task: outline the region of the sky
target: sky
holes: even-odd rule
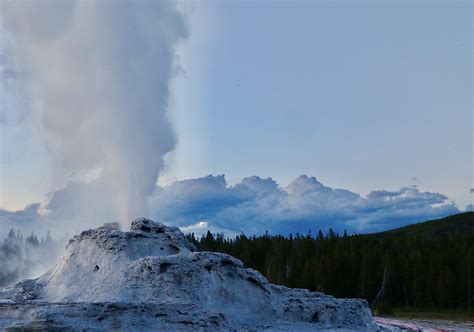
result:
[[[336,186],[346,186],[364,193],[381,188],[397,189],[401,185],[418,185],[430,190],[437,190],[447,194],[462,206],[469,204],[472,183],[472,102],[471,3],[467,2],[392,1],[388,2],[249,2],[214,2],[199,10],[212,12],[214,20],[210,29],[212,36],[195,45],[192,54],[198,57],[195,71],[191,68],[185,78],[190,86],[199,87],[200,94],[193,107],[180,108],[183,131],[178,130],[178,136],[187,149],[172,175],[179,179],[225,173],[232,184],[249,175],[269,176],[287,184],[298,174],[311,174]],[[187,154],[195,141],[195,151],[205,151],[206,156]],[[200,121],[193,127],[195,112],[199,113]],[[179,144],[175,154],[181,152]]]
[[[355,231],[379,230],[464,210],[472,201],[473,176],[472,59],[472,5],[470,1],[202,1],[179,4],[190,33],[176,48],[177,73],[169,82],[168,116],[175,133],[175,149],[165,155],[164,171],[160,172],[159,185],[150,199],[150,215],[164,218],[183,227],[211,227],[237,232],[249,230],[259,232],[265,228],[305,232],[317,220],[316,227],[350,228]],[[68,173],[54,162],[36,113],[23,112],[23,98],[10,99],[4,88],[0,93],[3,107],[0,114],[1,137],[0,210],[8,211],[22,210],[27,204],[48,201],[46,194],[67,189]],[[250,187],[270,177],[275,183],[269,191],[241,194],[238,184]],[[386,208],[398,216],[369,213],[366,206],[387,201],[394,203]],[[193,195],[183,194],[201,190],[203,182],[210,191],[205,204]],[[311,186],[311,195],[284,189],[295,181],[300,186]],[[323,188],[345,188],[352,194],[340,196]],[[2,82],[8,81],[8,67],[2,68]],[[271,211],[275,207],[283,213],[276,215],[255,210]],[[338,208],[346,211],[343,216],[333,214]],[[283,225],[289,219],[296,220],[292,227]],[[390,198],[404,199],[404,207]],[[249,183],[241,179],[259,175]],[[169,212],[172,208],[183,209],[183,213]],[[253,227],[258,220],[265,220],[264,224]],[[3,41],[2,50],[9,46]]]

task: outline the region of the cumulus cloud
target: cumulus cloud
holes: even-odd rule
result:
[[[412,187],[404,187],[396,191],[376,190],[364,197],[349,190],[332,188],[324,185],[315,178],[303,175],[294,180],[287,187],[283,188],[270,178],[265,179],[255,176],[244,179],[234,186],[227,185],[224,176],[209,176],[190,180],[178,181],[157,190],[150,202],[151,216],[156,219],[190,229],[198,230],[206,227],[218,229],[233,233],[243,232],[249,234],[262,233],[267,230],[273,233],[290,233],[323,230],[330,228],[340,231],[346,229],[352,232],[370,232],[383,230],[429,219],[436,218],[459,212],[458,208],[448,201],[448,197],[438,193],[422,192]]]
[[[11,211],[0,209],[0,239],[5,238],[10,228],[21,230],[25,234],[29,234],[33,229],[37,233],[41,233],[45,234],[48,229],[52,226],[39,212],[40,207],[40,203],[34,203],[26,206],[24,209],[16,211]],[[61,232],[61,235],[64,235],[64,232]]]
[[[0,209],[0,221],[7,221],[18,223],[25,223],[37,221],[39,216],[38,211],[40,204],[38,203],[34,203],[26,206],[23,210],[13,211],[9,211]]]
[[[260,234],[268,231],[273,234],[306,233],[309,229],[314,233],[320,229],[325,230],[332,228],[340,233],[345,229],[349,232],[376,232],[461,212],[443,193],[423,192],[413,187],[403,187],[395,191],[379,190],[373,191],[366,196],[344,189],[337,189],[324,185],[314,177],[302,176],[298,177],[284,188],[270,178],[265,179],[255,176],[245,178],[239,183],[233,186],[227,185],[224,175],[210,176],[180,181],[158,188],[148,201],[150,216],[155,220],[180,227],[185,232],[204,233],[208,230],[232,236],[242,233],[249,234]],[[64,189],[51,193],[46,204],[33,204],[20,211],[14,212],[0,210],[0,224],[5,231],[7,226],[28,229],[41,227],[43,230],[52,227],[57,231],[61,229],[62,222],[72,214],[88,215],[102,218],[102,223],[111,221],[103,211],[115,207],[106,197],[94,196],[90,197],[86,194],[91,185],[101,187],[100,179],[91,183],[69,182]],[[63,231],[78,232],[82,230],[63,228]]]

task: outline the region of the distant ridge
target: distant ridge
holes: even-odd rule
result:
[[[433,237],[452,235],[470,235],[474,234],[474,212],[464,212],[439,219],[427,221],[409,225],[394,229],[377,233],[367,234],[367,236],[378,236],[382,235],[397,236],[410,236]]]

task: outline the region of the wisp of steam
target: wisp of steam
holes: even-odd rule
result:
[[[54,219],[63,220],[74,219],[80,222],[79,227],[95,226],[104,222],[118,220],[124,225],[134,218],[147,215],[147,198],[152,192],[164,163],[164,155],[174,148],[175,136],[167,116],[170,82],[176,72],[176,47],[188,34],[184,16],[172,1],[111,1],[35,0],[5,1],[0,3],[2,28],[6,34],[7,46],[5,61],[15,74],[16,86],[21,86],[23,95],[29,95],[29,114],[39,117],[47,147],[61,176],[60,187],[50,195],[45,210]]]

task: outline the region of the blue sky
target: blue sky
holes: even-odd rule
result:
[[[395,1],[279,2],[230,1],[207,3],[195,10],[207,25],[207,36],[192,35],[185,57],[196,69],[184,62],[186,86],[200,90],[192,103],[179,109],[178,136],[180,141],[174,157],[179,165],[166,174],[171,180],[225,173],[230,184],[252,174],[271,177],[286,185],[299,174],[310,174],[335,186],[348,187],[363,193],[382,188],[396,189],[404,185],[417,185],[425,189],[443,192],[463,207],[471,201],[469,190],[472,186],[472,115],[471,4],[467,1]]]
[[[461,211],[472,202],[473,175],[472,60],[472,3],[466,1],[203,1],[181,4],[188,21],[189,37],[179,44],[177,56],[180,67],[170,86],[169,116],[177,138],[175,149],[166,156],[166,167],[158,182],[162,188],[178,180],[195,178],[198,183],[203,176],[225,174],[226,185],[235,185],[248,176],[272,177],[281,189],[303,173],[314,177],[331,188],[345,188],[364,197],[373,191],[384,190],[405,197],[408,187],[416,186],[421,194],[422,207],[404,221],[408,222],[457,211],[450,205],[453,201]],[[3,88],[1,93],[0,210],[21,210],[26,204],[46,201],[46,194],[65,187],[68,173],[52,161],[37,119],[17,99],[11,101]],[[447,204],[444,209],[423,213],[428,203]],[[435,200],[425,199],[423,192],[433,193]],[[355,209],[364,212],[365,201]],[[2,68],[3,82],[7,80],[6,69]],[[150,211],[161,211],[166,208],[160,205]],[[277,190],[276,196],[287,195]]]

